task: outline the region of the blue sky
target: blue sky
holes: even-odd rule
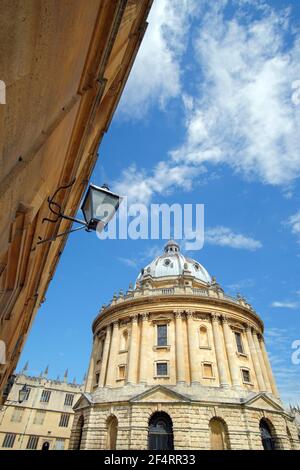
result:
[[[148,29],[118,109],[111,126],[100,147],[100,157],[91,180],[96,184],[107,183],[131,202],[154,203],[201,203],[205,205],[205,243],[202,250],[187,254],[201,262],[230,295],[241,292],[250,301],[265,323],[265,336],[277,382],[285,402],[300,403],[300,365],[292,363],[292,342],[300,339],[300,296],[299,273],[300,249],[300,198],[299,191],[300,157],[299,141],[300,105],[300,1],[252,1],[156,0],[150,15]],[[115,291],[126,290],[130,282],[134,282],[139,272],[163,247],[164,240],[100,240],[93,234],[79,232],[70,236],[44,303],[38,312],[18,366],[19,371],[28,359],[30,374],[39,374],[49,364],[49,375],[55,378],[69,368],[69,380],[81,381],[88,365],[92,337],[91,324],[102,304],[109,302]]]

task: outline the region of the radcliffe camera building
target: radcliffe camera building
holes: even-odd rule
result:
[[[134,286],[124,295],[115,296],[108,306],[103,306],[93,325],[94,340],[85,391],[74,407],[75,413],[70,442],[70,449],[151,449],[300,449],[300,444],[294,417],[283,408],[274,379],[263,337],[264,329],[263,322],[248,302],[242,297],[229,297],[200,263],[183,256],[177,243],[171,241],[166,244],[163,253],[142,270]]]

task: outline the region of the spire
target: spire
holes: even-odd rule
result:
[[[45,378],[49,377],[48,376],[49,369],[49,365],[47,365],[43,375],[44,375]]]
[[[67,368],[64,374],[64,382],[67,382],[68,372],[68,368]]]
[[[22,374],[24,374],[28,369],[29,363],[27,360],[22,370]]]

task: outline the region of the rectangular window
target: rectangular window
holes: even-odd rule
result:
[[[69,421],[69,419],[70,415],[66,413],[63,413],[62,415],[61,413],[59,425],[61,427],[68,427]]]
[[[74,395],[72,394],[67,393],[65,396],[65,398],[64,405],[68,406],[72,406],[74,398]]]
[[[213,367],[211,363],[203,363],[203,377],[206,378],[213,378]]]
[[[246,383],[251,383],[250,371],[247,369],[242,369],[243,382]]]
[[[95,376],[96,385],[100,384],[99,383],[100,374],[98,373],[96,373]]]
[[[27,449],[34,450],[38,449],[37,448],[39,437],[37,436],[29,436],[29,438],[27,444]]]
[[[55,444],[55,450],[64,450],[65,446],[65,439],[59,438],[57,438]]]
[[[2,446],[4,448],[11,448],[13,447],[16,435],[17,434],[9,433],[5,435]]]
[[[235,336],[237,348],[238,353],[239,353],[243,354],[244,352],[242,341],[241,333],[237,332],[235,332]]]
[[[51,391],[47,390],[43,390],[41,396],[40,402],[48,403],[50,399],[51,393]]]
[[[120,365],[118,368],[118,378],[119,380],[123,380],[125,379],[126,371],[126,366],[124,365]]]
[[[165,324],[161,324],[163,325],[157,325],[157,346],[167,346],[167,325]]]
[[[16,422],[20,423],[22,420],[22,418],[24,410],[22,407],[15,407],[13,411],[12,417],[11,418],[11,422]]]
[[[168,374],[168,366],[167,362],[158,362],[160,363],[156,363],[156,375],[159,376],[167,376]]]
[[[37,410],[34,417],[33,424],[43,425],[46,413],[46,411],[42,410]]]

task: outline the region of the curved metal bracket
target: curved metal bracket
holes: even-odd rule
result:
[[[52,196],[53,197],[48,197],[47,201],[50,210],[56,217],[54,220],[49,218],[43,218],[42,223],[46,221],[53,223],[56,223],[60,218],[64,218],[65,217],[63,213],[62,212],[61,205],[58,203],[54,201],[54,199],[58,193],[62,190],[65,190],[71,187],[75,183],[76,179],[75,177],[69,184],[60,187],[56,190]],[[53,206],[57,208],[58,212],[54,210]]]

